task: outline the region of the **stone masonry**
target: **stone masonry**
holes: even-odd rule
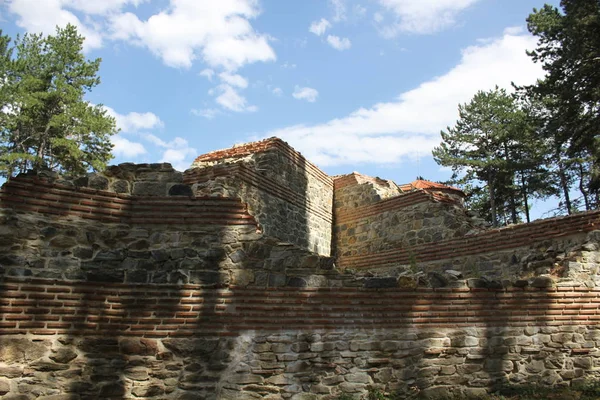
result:
[[[11,179],[0,190],[0,399],[22,400],[113,399],[337,399],[343,394],[359,400],[375,389],[406,398],[475,397],[507,385],[571,386],[597,380],[600,369],[600,212],[593,212],[491,230],[463,209],[461,191],[424,181],[403,185],[354,173],[330,178],[281,140],[275,138],[202,155],[187,172],[174,171],[169,164],[124,164],[82,177],[63,177],[45,171]]]

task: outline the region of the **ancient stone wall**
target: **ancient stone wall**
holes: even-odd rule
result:
[[[407,395],[415,392],[434,397],[450,393],[476,396],[499,387],[514,384],[573,385],[597,379],[600,357],[600,292],[595,288],[499,289],[330,289],[236,288],[208,289],[198,285],[123,285],[31,279],[5,279],[0,288],[2,306],[0,310],[0,393],[24,399],[86,398],[227,399],[334,399],[343,392],[359,398],[370,388]]]
[[[377,234],[364,240],[382,240],[381,215],[400,218],[404,209],[411,217],[389,228],[399,239],[334,258],[317,255],[319,226],[328,216],[319,214],[330,200],[315,198],[328,191],[327,179],[317,178],[314,169],[304,181],[292,154],[277,148],[279,141],[269,141],[233,149],[234,157],[226,163],[203,160],[208,164],[181,174],[164,165],[122,165],[78,180],[48,174],[18,177],[5,184],[0,192],[0,397],[13,400],[104,399],[335,399],[343,393],[358,399],[372,389],[409,396],[418,392],[433,398],[452,393],[461,397],[479,395],[506,385],[532,384],[569,386],[597,379],[600,366],[600,230],[600,212],[593,212],[479,233],[447,198],[420,191],[402,194],[386,181],[374,180],[347,190],[350,205],[344,209],[344,197],[336,197],[341,222],[373,218],[366,224]],[[304,213],[308,217],[297,220],[285,229],[308,224],[299,234],[317,247],[287,239],[275,222]],[[433,236],[413,245],[402,230],[406,226]],[[452,236],[452,213],[459,215],[459,237]],[[310,188],[304,198],[295,195],[302,184]],[[489,270],[470,271],[468,262]],[[443,240],[438,241],[433,226],[440,228]],[[286,178],[278,181],[274,175],[278,170]],[[373,190],[367,200],[359,192]]]
[[[480,225],[467,214],[461,204],[449,198],[422,190],[403,193],[394,190],[387,181],[369,181],[360,176],[353,174],[336,179],[335,183],[334,234],[336,256],[345,259],[353,256],[371,254],[395,248],[402,248],[408,251],[415,246],[464,236],[468,233],[480,232]]]
[[[501,228],[488,230],[474,235],[427,243],[409,247],[398,247],[382,251],[337,257],[337,267],[372,273],[399,276],[418,267],[418,271],[433,272],[443,272],[449,269],[460,271],[466,277],[479,277],[484,276],[512,281],[552,274],[558,281],[571,282],[575,280],[580,284],[596,285],[599,260],[596,253],[598,240],[595,231],[600,225],[600,212],[596,211]]]
[[[263,141],[206,154],[197,158],[193,165],[193,169],[186,171],[184,181],[193,187],[198,195],[213,195],[241,198],[248,206],[250,212],[257,220],[267,236],[275,237],[324,256],[329,256],[331,252],[331,235],[333,192],[332,179],[279,139],[268,139]]]

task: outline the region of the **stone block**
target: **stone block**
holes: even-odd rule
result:
[[[141,181],[137,181],[139,182],[134,182],[133,187],[132,194],[140,196],[163,196],[167,195],[167,184],[163,182]]]
[[[32,341],[28,339],[0,337],[0,362],[6,363],[9,365],[16,363],[33,361],[42,358],[48,351],[49,347],[49,343],[45,341]]]

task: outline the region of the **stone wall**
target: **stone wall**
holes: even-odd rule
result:
[[[542,275],[552,275],[552,278],[569,285],[573,283],[596,286],[600,259],[597,254],[600,239],[596,231],[600,225],[600,211],[591,212],[484,231],[478,234],[408,247],[398,247],[382,251],[338,257],[336,261],[338,267],[368,274],[377,274],[387,276],[398,276],[414,270],[441,273],[448,269],[461,272],[464,277],[490,277],[495,279],[512,281],[532,278]]]
[[[328,201],[328,182],[309,166],[303,180],[298,153],[286,152],[278,140],[231,149],[229,162],[214,162],[203,156],[199,167],[182,174],[163,164],[137,166],[126,164],[78,180],[46,173],[12,179],[0,190],[0,397],[13,400],[114,399],[334,399],[345,393],[359,400],[370,388],[408,396],[418,393],[433,398],[450,393],[473,397],[506,385],[534,384],[568,386],[599,378],[600,356],[600,231],[600,211],[481,232],[452,200],[419,190],[403,194],[389,181],[350,178],[344,196],[336,197],[336,224],[364,220],[374,236],[363,239],[372,246],[334,258],[318,255],[324,233]],[[386,242],[383,217],[399,221],[387,227],[399,239]],[[411,244],[407,231],[426,232],[425,239]],[[288,240],[285,229],[291,229],[302,238]],[[308,196],[296,196],[301,185],[307,185]],[[459,237],[452,236],[455,213]],[[468,263],[489,269],[471,271]],[[442,240],[437,241],[436,226],[441,230]]]
[[[186,171],[185,182],[193,186],[198,195],[214,195],[241,198],[248,206],[250,212],[260,224],[266,235],[297,245],[320,255],[329,256],[331,252],[331,235],[333,192],[333,180],[281,140],[276,138],[206,154],[197,158],[193,165],[193,169]]]
[[[136,196],[114,193],[49,181],[38,177],[20,177],[7,182],[0,193],[0,274],[11,276],[32,277],[99,282],[203,284],[207,286],[232,285],[244,286],[251,284],[267,286],[304,285],[332,285],[340,279],[333,269],[333,260],[264,235],[244,204],[235,198],[171,196]]]
[[[431,399],[451,392],[462,397],[479,395],[502,386],[523,384],[574,385],[597,379],[600,362],[600,292],[594,288],[500,289],[358,289],[206,288],[199,285],[149,285],[97,284],[34,279],[5,279],[0,287],[0,395],[22,399],[154,398],[159,399],[334,399],[343,392],[358,398],[372,388],[406,395],[418,392]]]
[[[415,246],[460,237],[481,231],[481,224],[469,216],[460,203],[424,190],[417,190],[401,194],[389,181],[373,180],[366,180],[360,175],[353,174],[336,179],[334,218],[334,235],[336,256],[345,259],[352,256],[376,253],[394,248],[402,248],[408,251]]]

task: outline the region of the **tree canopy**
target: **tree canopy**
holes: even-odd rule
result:
[[[531,86],[517,87],[516,95],[509,95],[503,88],[478,92],[469,103],[459,106],[459,118],[455,126],[442,131],[442,143],[432,151],[435,159],[439,164],[453,168],[452,183],[462,185],[471,195],[470,204],[493,224],[517,221],[523,213],[529,222],[529,199],[556,195],[561,197],[560,211],[571,213],[580,209],[589,210],[600,206],[600,2],[596,0],[561,0],[561,10],[548,4],[539,10],[534,9],[527,19],[529,31],[538,38],[537,48],[527,52],[533,61],[541,63],[546,75]],[[574,199],[572,194],[575,187],[582,194]]]
[[[597,204],[600,187],[600,2],[596,0],[561,0],[561,10],[547,4],[529,15],[527,22],[529,31],[538,38],[537,48],[528,53],[535,62],[541,63],[547,75],[534,85],[523,88],[529,96],[544,102],[546,108],[544,116],[545,123],[549,129],[546,134],[552,136],[557,145],[561,147],[566,158],[584,161],[587,176],[584,189],[587,209],[592,196]]]
[[[540,162],[542,145],[532,133],[529,117],[526,109],[520,105],[515,96],[508,94],[504,89],[496,88],[489,91],[479,91],[470,102],[459,106],[459,118],[455,125],[441,132],[442,143],[432,151],[436,162],[444,166],[451,167],[453,172],[452,182],[468,186],[474,195],[472,205],[494,225],[502,221],[515,223],[519,221],[519,215],[522,210],[529,221],[528,198],[537,194],[542,189],[538,178],[542,172]],[[477,188],[479,183],[485,183],[486,191]]]
[[[55,36],[45,36],[34,34],[18,36],[11,47],[11,39],[0,32],[0,176],[10,177],[27,170],[47,168],[65,173],[80,174],[92,169],[103,169],[112,157],[110,136],[117,132],[114,118],[108,116],[102,105],[93,105],[84,99],[84,95],[100,83],[98,72],[101,60],[86,60],[82,51],[83,39],[72,24],[62,28],[57,28]]]

